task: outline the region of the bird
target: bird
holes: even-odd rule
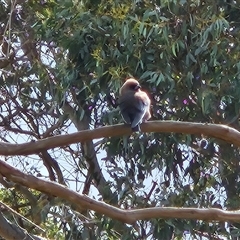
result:
[[[125,82],[119,91],[119,109],[120,107],[121,114],[125,123],[130,124],[133,132],[135,132],[140,131],[140,127],[139,125],[141,122],[149,120],[151,116],[150,109],[151,102],[149,97],[148,97],[147,93],[141,90],[141,86],[137,80],[133,78],[128,78]]]

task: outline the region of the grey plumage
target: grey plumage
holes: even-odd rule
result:
[[[139,125],[142,121],[146,121],[147,120],[151,117],[150,110],[150,105],[151,103],[147,93],[141,90],[141,87],[138,81],[132,78],[129,78],[123,85],[120,89],[119,96],[120,94],[119,101],[119,105],[122,117],[127,124],[130,124],[133,131],[140,131],[140,129]]]

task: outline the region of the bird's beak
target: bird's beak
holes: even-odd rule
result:
[[[137,90],[141,88],[141,85],[137,85],[134,89],[135,90]]]

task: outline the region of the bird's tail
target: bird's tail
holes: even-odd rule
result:
[[[132,127],[132,131],[135,132],[139,132],[140,131],[140,127],[139,124],[134,127]]]

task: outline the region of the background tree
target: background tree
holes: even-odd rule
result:
[[[239,130],[240,79],[239,32],[239,2],[226,0],[218,1],[140,1],[93,1],[19,1],[1,1],[0,6],[0,53],[1,109],[0,118],[1,132],[0,137],[2,142],[18,143],[29,142],[78,131],[93,129],[122,122],[116,103],[119,88],[127,77],[132,76],[139,80],[152,99],[152,120],[170,120],[206,123],[225,124]],[[239,209],[239,149],[231,144],[203,135],[170,133],[142,133],[131,135],[127,141],[125,136],[91,140],[48,150],[37,151],[34,155],[24,156],[20,154],[2,157],[2,161],[6,161],[24,172],[68,186],[76,191],[121,208],[143,208],[159,206],[191,207],[202,208],[214,207],[231,210]],[[0,217],[15,224],[16,229],[24,228],[32,235],[42,235],[43,230],[47,231],[47,238],[70,239],[107,239],[111,238],[136,239],[180,239],[187,235],[211,239],[223,236],[234,239],[240,234],[239,225],[231,222],[207,222],[196,220],[159,219],[141,220],[131,227],[110,218],[69,203],[55,196],[29,189],[10,180],[12,176],[1,176],[1,201],[7,205],[1,204]],[[9,210],[8,206],[22,215],[17,215]],[[26,221],[22,216],[30,220]]]

